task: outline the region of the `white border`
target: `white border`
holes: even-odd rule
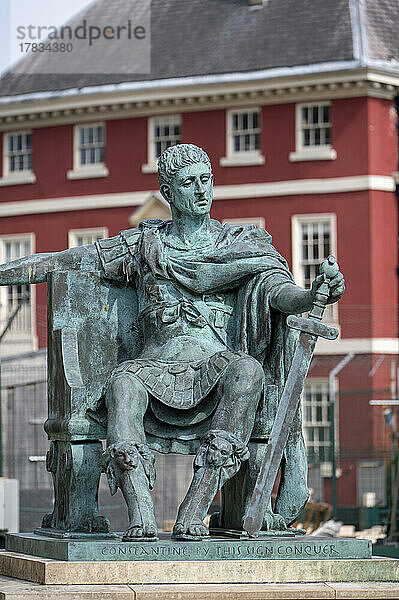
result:
[[[339,338],[333,341],[319,338],[316,344],[315,355],[345,355],[351,352],[358,354],[376,354],[399,355],[399,338],[349,338],[343,339]]]
[[[106,122],[81,123],[74,125],[73,138],[73,169],[68,171],[66,175],[67,179],[71,180],[106,177],[109,175],[109,171],[105,164],[106,163],[98,163],[91,165],[80,165],[79,142],[79,129],[86,127],[97,127],[102,126],[104,129],[104,153],[105,155],[106,143]]]
[[[214,200],[237,199],[281,196],[322,194],[372,190],[388,192],[394,192],[396,188],[394,178],[390,176],[372,175],[363,175],[351,177],[341,177],[321,179],[308,179],[266,183],[214,186]],[[11,202],[0,202],[0,217],[21,215],[107,208],[129,206],[133,207],[144,204],[150,194],[155,194],[153,190],[145,190],[125,193],[97,194],[82,196],[59,197]]]
[[[265,183],[214,186],[214,199],[222,199],[249,198],[312,194],[320,194],[374,190],[394,192],[396,188],[393,176],[369,175],[358,176],[295,180]]]
[[[0,203],[0,217],[30,214],[37,214],[99,209],[104,208],[110,208],[128,206],[133,207],[143,204],[151,192],[145,191],[141,192],[106,194],[96,194],[84,196],[74,196],[68,197],[21,201],[5,203]]]

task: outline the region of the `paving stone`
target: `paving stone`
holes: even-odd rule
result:
[[[393,600],[399,598],[399,587],[397,583],[377,583],[373,582],[363,583],[350,582],[346,583],[310,584],[221,584],[175,585],[171,584],[157,585],[51,585],[42,585],[4,577],[0,577],[0,600],[305,600],[360,599]]]
[[[324,584],[223,584],[211,585],[204,584],[196,586],[186,585],[166,585],[158,586],[154,585],[132,586],[136,594],[136,600],[272,600],[276,599],[283,600],[317,599],[324,600],[335,599],[335,591]]]
[[[395,582],[378,583],[380,582],[365,583],[349,582],[347,583],[330,583],[326,584],[335,592],[335,598],[340,600],[349,599],[357,600],[370,599],[376,600],[381,599],[399,599],[399,583]]]
[[[135,600],[135,592],[127,585],[59,585],[45,586],[15,579],[0,577],[0,600]]]

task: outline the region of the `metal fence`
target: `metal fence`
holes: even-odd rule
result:
[[[51,510],[53,497],[51,475],[45,470],[45,457],[49,444],[43,425],[47,417],[47,384],[46,357],[44,351],[12,359],[3,359],[1,364],[2,400],[2,455],[3,476],[19,479],[20,485],[20,522],[22,531],[30,531],[41,523],[42,516]],[[177,508],[183,498],[192,476],[192,456],[164,455],[156,453],[157,479],[153,495],[158,523],[162,526],[174,520]],[[110,494],[104,475],[101,479],[99,498],[101,514],[108,517],[114,530],[123,530],[127,524],[127,518],[124,500],[119,491],[113,498]]]

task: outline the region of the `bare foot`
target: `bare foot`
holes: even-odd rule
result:
[[[207,526],[202,522],[196,522],[191,524],[175,523],[173,530],[172,537],[176,539],[201,539],[209,536],[209,531]]]
[[[123,536],[123,541],[138,541],[144,538],[152,538],[156,541],[158,532],[156,526],[149,524],[147,525],[135,525],[129,526]]]
[[[287,526],[283,517],[277,513],[274,513],[268,510],[264,517],[263,523],[262,530],[266,531],[275,530],[279,531],[286,530]]]

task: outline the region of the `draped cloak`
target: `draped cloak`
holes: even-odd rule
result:
[[[269,436],[276,409],[290,367],[298,333],[286,326],[286,316],[273,308],[273,298],[287,286],[295,285],[285,260],[272,245],[270,235],[265,230],[251,226],[233,226],[210,221],[217,237],[214,245],[204,248],[196,256],[193,252],[170,257],[165,242],[165,236],[170,226],[170,221],[149,220],[144,222],[137,228],[121,232],[118,236],[97,242],[97,248],[107,278],[132,284],[145,272],[151,272],[156,280],[169,282],[182,294],[194,300],[204,295],[235,291],[234,314],[234,327],[229,337],[229,350],[243,352],[255,358],[263,366],[265,377],[265,395],[256,417],[251,439],[264,440]],[[201,420],[198,416],[209,399],[205,399],[189,411],[168,407],[167,411],[176,411],[176,418],[166,423],[162,421],[162,411],[147,411],[144,422],[148,443],[153,449],[163,452],[194,453],[198,449],[201,439],[210,428],[211,415]],[[306,501],[306,458],[301,426],[300,410],[298,410],[285,451],[285,473],[280,486],[280,514],[285,510],[292,516],[296,512],[288,508],[284,486],[287,493],[294,486],[303,488],[302,496]],[[190,412],[193,418],[187,418]]]

